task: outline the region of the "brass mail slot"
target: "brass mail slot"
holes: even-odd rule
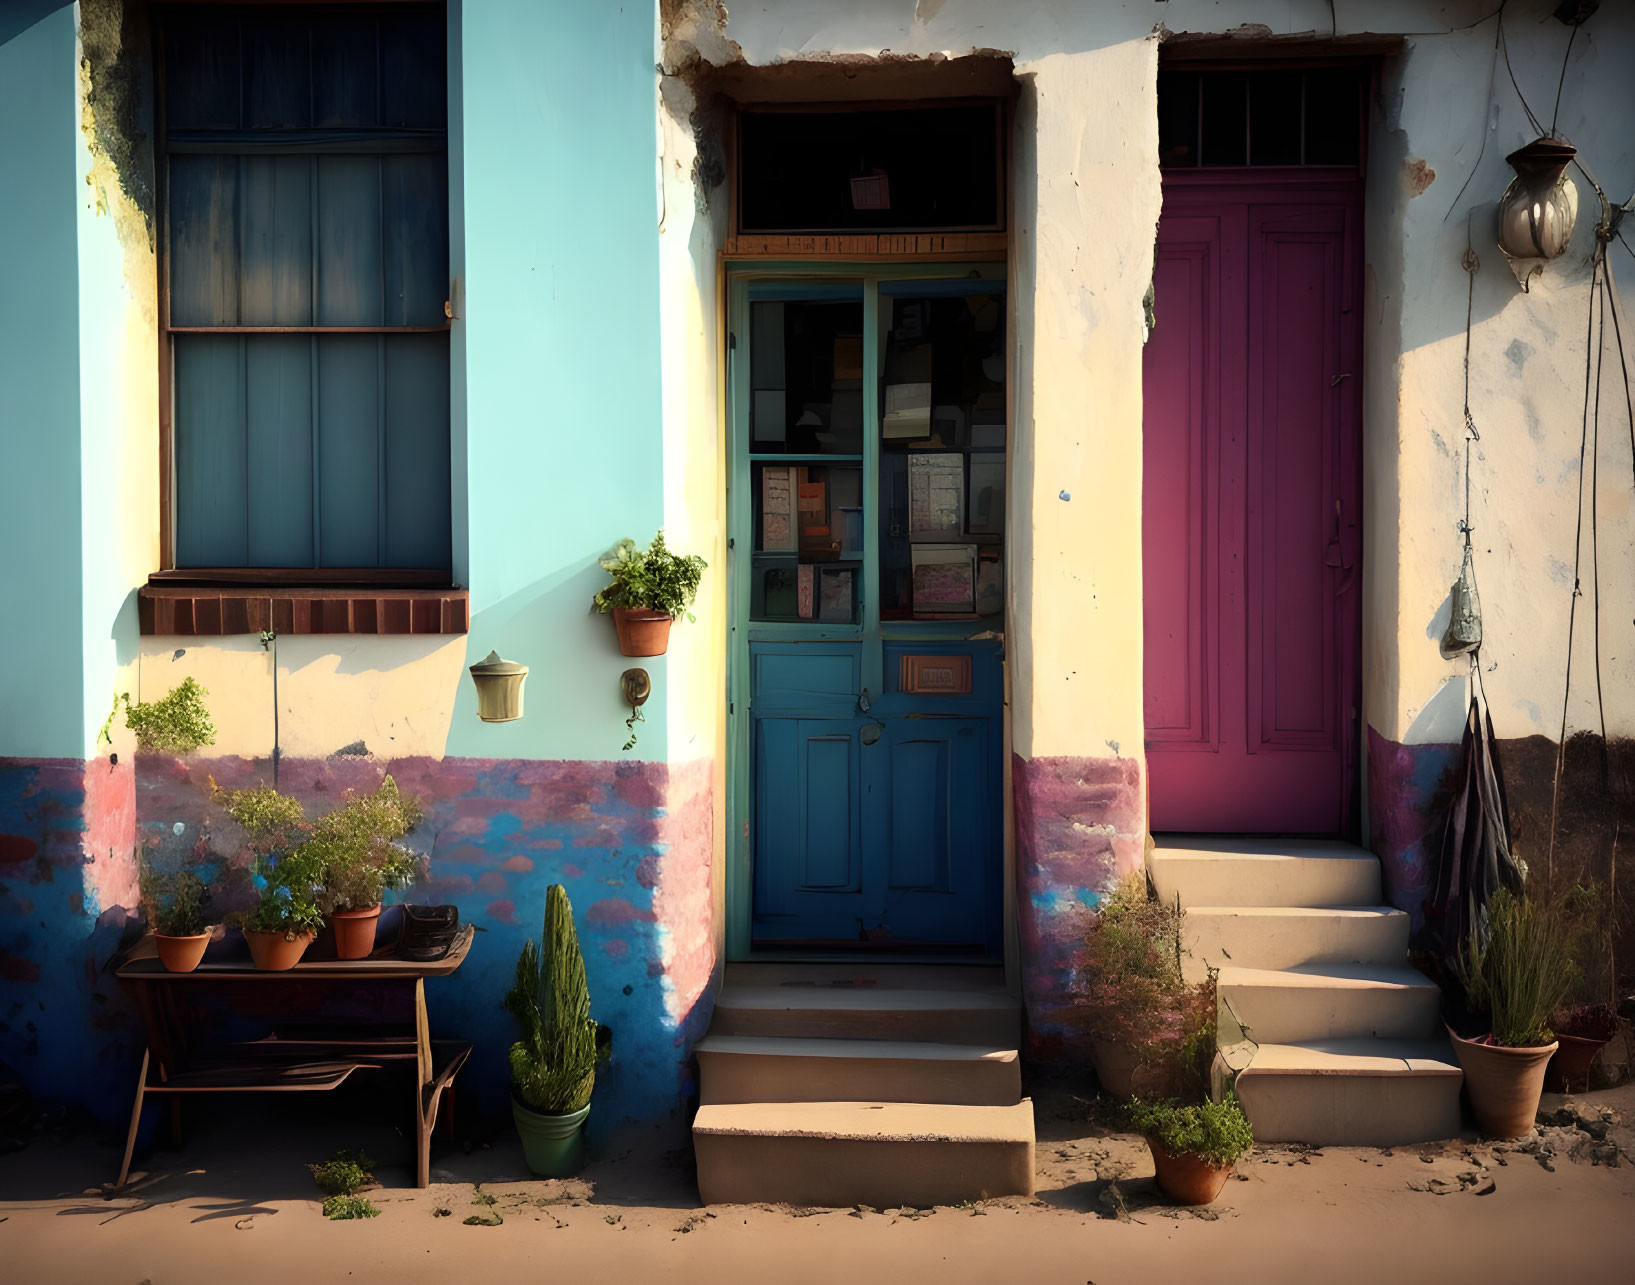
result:
[[[972,663],[969,655],[905,655],[901,657],[900,686],[905,693],[961,695],[970,694],[972,690]]]

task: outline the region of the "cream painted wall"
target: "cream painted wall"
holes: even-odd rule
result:
[[[77,6],[77,95],[80,128],[76,132],[79,341],[80,457],[82,558],[84,754],[93,755],[114,694],[132,689],[136,682],[137,648],[136,589],[158,563],[158,421],[157,276],[151,220],[151,154],[140,143],[116,165],[99,142],[110,117],[125,112],[138,121],[151,113],[151,85],[138,80],[117,100],[106,71],[121,52],[121,7],[99,0]],[[122,727],[113,728],[115,750],[128,748]]]
[[[1032,208],[1016,209],[1016,219],[1030,225],[1031,290],[1013,305],[1030,313],[1031,350],[1020,353],[1016,371],[1032,397],[1015,426],[1019,502],[1012,507],[1013,627],[1018,651],[1012,706],[1027,709],[1015,732],[1015,750],[1029,757],[1137,755],[1142,736],[1141,669],[1142,300],[1151,277],[1153,241],[1161,200],[1156,164],[1156,37],[1144,37],[1089,52],[1051,55],[1016,67],[1028,98],[1033,151]],[[1117,117],[1125,127],[1107,131],[1102,122]]]
[[[659,289],[664,468],[664,519],[667,539],[675,549],[703,556],[709,564],[694,608],[695,622],[676,623],[662,689],[655,698],[665,702],[667,739],[664,756],[673,766],[707,760],[712,786],[712,903],[719,907],[725,899],[725,828],[727,748],[726,675],[729,601],[723,394],[719,378],[723,359],[717,257],[724,229],[724,190],[700,191],[694,180],[701,167],[692,119],[698,105],[691,89],[677,76],[659,75]],[[726,916],[712,915],[715,959],[725,959]]]
[[[1467,224],[1480,265],[1474,283],[1470,400],[1482,439],[1472,449],[1471,510],[1485,628],[1484,675],[1499,737],[1560,734],[1577,518],[1593,227],[1600,203],[1579,174],[1580,218],[1569,250],[1522,294],[1495,243],[1494,203],[1513,173],[1502,158],[1534,136],[1501,62],[1488,108],[1494,24],[1464,32],[1414,38],[1384,76],[1371,158],[1365,443],[1368,454],[1367,719],[1385,738],[1410,743],[1456,741],[1462,729],[1468,663],[1442,660],[1437,647],[1463,548],[1456,526],[1464,505],[1463,353],[1468,281],[1461,264]],[[1594,488],[1600,537],[1602,685],[1609,735],[1635,735],[1635,513],[1630,431],[1615,346],[1608,342],[1601,399],[1599,485],[1584,491],[1584,538],[1568,731],[1596,729],[1590,494]],[[1558,124],[1617,202],[1635,190],[1635,76],[1635,14],[1626,6],[1604,6],[1575,39]],[[1548,121],[1568,33],[1536,2],[1507,9],[1512,67],[1533,109]],[[1635,285],[1635,259],[1614,243],[1611,265],[1628,290]]]

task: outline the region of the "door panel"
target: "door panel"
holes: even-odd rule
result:
[[[1145,711],[1153,829],[1342,833],[1351,816],[1357,686],[1358,411],[1360,350],[1352,277],[1361,269],[1355,188],[1334,189],[1167,184],[1155,273],[1157,326],[1144,354],[1144,453]]]
[[[878,277],[849,282],[751,280],[733,285],[730,353],[735,441],[732,513],[735,744],[748,759],[745,807],[733,806],[733,872],[749,868],[748,947],[835,946],[997,955],[1001,942],[1004,542],[1007,437],[1004,287],[989,268],[967,268],[934,281]]]
[[[855,722],[767,717],[756,723],[757,850],[778,852],[783,860],[758,863],[756,870],[756,905],[770,921],[784,921],[782,935],[801,937],[833,935],[855,936],[863,905],[863,868],[859,742]]]

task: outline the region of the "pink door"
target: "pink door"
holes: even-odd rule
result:
[[[1353,182],[1251,177],[1241,174],[1167,177],[1155,272],[1156,324],[1144,355],[1144,465],[1145,719],[1152,830],[1344,834],[1355,816],[1360,576],[1360,187]]]

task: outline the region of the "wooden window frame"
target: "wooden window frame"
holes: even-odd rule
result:
[[[229,130],[208,145],[171,146],[166,116],[165,9],[197,7],[339,9],[358,6],[428,7],[447,13],[446,0],[171,0],[156,6],[151,31],[154,77],[155,193],[159,222],[155,243],[158,310],[158,380],[160,568],[148,577],[156,598],[167,597],[160,586],[270,586],[290,590],[297,586],[314,586],[314,596],[332,595],[336,586],[378,587],[400,590],[451,590],[454,568],[336,568],[178,568],[176,564],[176,499],[173,390],[175,374],[173,336],[177,334],[366,334],[388,335],[450,333],[452,324],[408,326],[257,326],[177,327],[170,324],[170,227],[169,158],[173,152],[265,153],[248,135],[235,140]],[[405,149],[385,136],[372,147],[349,143],[349,151],[386,153]],[[141,632],[149,633],[154,614],[144,601]],[[448,154],[446,105],[441,152]],[[452,632],[465,632],[464,615],[457,612],[459,627]]]

